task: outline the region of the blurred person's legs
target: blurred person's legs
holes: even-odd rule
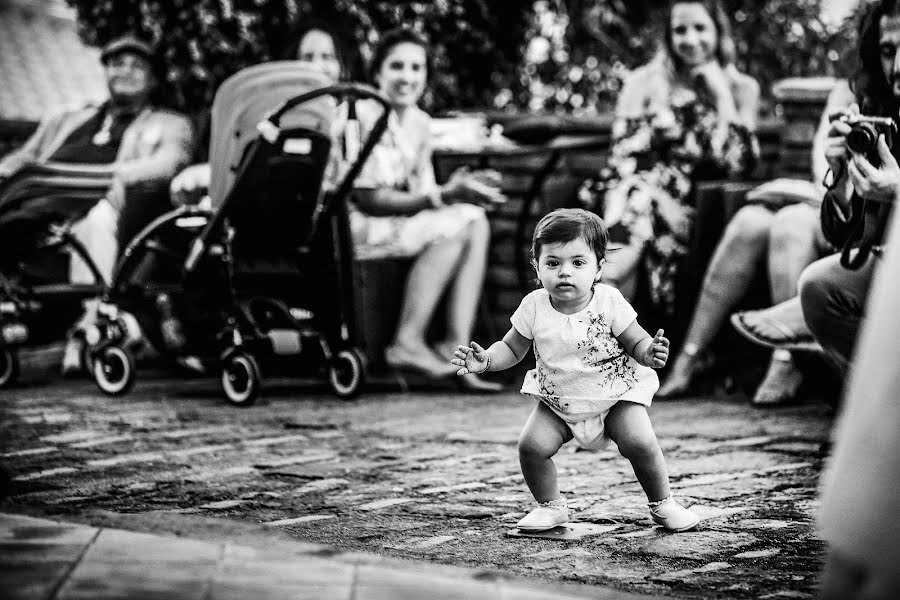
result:
[[[470,223],[465,233],[465,245],[458,269],[450,285],[447,301],[446,338],[434,346],[439,358],[450,361],[458,344],[466,345],[471,341],[483,288],[487,264],[490,240],[490,226],[486,215],[482,214],[479,218]],[[459,380],[462,386],[475,390],[486,391],[499,391],[503,385],[485,381],[476,376],[468,376]]]
[[[878,260],[872,256],[859,270],[849,270],[840,265],[840,255],[836,254],[815,262],[804,271],[800,281],[800,297],[803,315],[810,330],[830,358],[842,373],[846,371],[859,330],[874,270]]]
[[[431,320],[444,292],[460,270],[462,258],[466,255],[468,238],[464,235],[441,240],[428,245],[415,259],[407,277],[397,331],[391,345],[385,349],[385,358],[390,367],[415,369],[435,378],[449,377],[458,370],[447,360],[443,360],[427,345],[426,336]]]
[[[775,213],[761,206],[752,205],[744,207],[737,212],[728,224],[710,262],[702,286],[700,296],[685,338],[685,342],[675,360],[671,372],[659,391],[658,397],[673,396],[688,392],[694,378],[704,366],[702,354],[711,343],[730,312],[744,296],[752,280],[752,274],[762,262],[768,243],[769,233],[775,218]]]
[[[869,301],[860,300],[859,289],[853,297],[842,297],[844,309],[856,303],[866,314],[851,368],[843,409],[835,431],[835,450],[823,484],[820,524],[823,537],[829,545],[829,556],[824,568],[821,597],[827,600],[861,599],[884,600],[896,598],[900,583],[900,520],[896,515],[896,504],[900,491],[900,410],[897,395],[900,384],[900,363],[896,359],[897,341],[900,336],[900,312],[896,307],[900,284],[896,274],[900,268],[900,227],[889,234],[887,251],[876,275]],[[813,276],[824,276],[826,267],[841,266],[835,261],[819,262],[815,271],[804,274],[802,293],[811,291]],[[841,330],[842,339],[823,339],[823,345],[847,345],[852,333]],[[804,295],[804,308],[808,300],[835,301],[834,295]],[[817,333],[825,319],[809,323]],[[821,311],[812,317],[832,316],[832,312]],[[871,274],[874,266],[868,263],[865,269]],[[833,275],[828,281],[837,282],[841,278]],[[859,276],[849,283],[861,284]],[[859,324],[858,315],[850,321]]]
[[[826,250],[827,245],[821,232],[819,211],[808,204],[802,203],[785,207],[778,211],[770,232],[767,262],[772,303],[777,304],[797,296],[800,276],[804,269],[822,255]],[[793,400],[802,382],[802,374],[796,366],[792,354],[786,350],[774,350],[766,374],[753,397],[754,405],[771,405]],[[796,319],[798,327],[803,327],[802,316]]]
[[[115,265],[118,252],[117,235],[117,224],[118,216],[112,205],[102,198],[87,215],[72,227],[72,234],[83,246],[104,279],[102,282],[96,282],[94,276],[84,259],[72,252],[70,263],[70,281],[75,284],[96,284],[105,285],[111,279]],[[61,369],[64,376],[79,373],[83,368],[82,360],[85,343],[84,332],[96,322],[99,299],[91,299],[84,303],[85,310],[81,318],[70,331],[62,359]]]

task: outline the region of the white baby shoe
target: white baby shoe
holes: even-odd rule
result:
[[[673,532],[681,532],[689,530],[697,526],[701,518],[694,513],[678,504],[671,495],[660,503],[653,503],[649,504],[651,516],[654,522],[662,526],[667,530]]]
[[[545,531],[566,523],[570,520],[566,500],[562,498],[557,500],[552,500],[541,504],[518,522],[517,526],[520,530],[527,531]]]

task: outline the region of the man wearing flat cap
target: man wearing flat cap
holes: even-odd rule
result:
[[[180,114],[160,108],[155,101],[159,78],[154,47],[148,42],[132,33],[113,39],[102,48],[101,57],[111,98],[101,104],[63,112],[47,117],[22,147],[0,160],[0,179],[11,175],[26,165],[47,162],[111,165],[114,173],[111,187],[88,214],[72,228],[73,233],[84,245],[104,277],[111,278],[120,244],[128,241],[120,230],[127,215],[146,214],[146,208],[135,205],[148,201],[147,190],[161,189],[164,194],[172,177],[189,162],[193,149],[193,131],[189,120]],[[70,339],[63,361],[63,373],[79,370],[82,340],[75,336]],[[69,278],[75,283],[93,283],[88,267],[73,254]],[[130,194],[126,204],[126,190],[143,190],[139,195]],[[95,307],[89,306],[85,317],[90,319]],[[127,229],[135,229],[132,222]]]

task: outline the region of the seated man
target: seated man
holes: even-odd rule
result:
[[[82,242],[101,273],[108,281],[111,276],[118,253],[117,229],[122,212],[142,209],[126,205],[125,191],[135,186],[145,189],[158,185],[164,193],[172,177],[190,160],[193,146],[193,134],[190,121],[182,115],[160,108],[155,95],[159,83],[158,65],[153,47],[145,40],[130,34],[114,39],[103,47],[101,54],[110,95],[109,100],[99,105],[66,111],[46,118],[23,146],[0,161],[0,178],[7,177],[29,164],[52,162],[113,165],[114,177],[109,191],[73,229],[74,236]],[[64,374],[80,370],[83,341],[79,335],[72,335],[62,362]],[[70,269],[70,278],[73,283],[93,283],[93,278],[85,263],[73,254]],[[96,302],[91,303],[77,331],[92,320]]]

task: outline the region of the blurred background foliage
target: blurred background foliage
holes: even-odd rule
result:
[[[240,68],[281,57],[291,29],[306,17],[323,18],[340,30],[356,53],[353,72],[356,79],[364,76],[361,68],[380,32],[404,24],[424,34],[433,44],[435,67],[424,107],[434,113],[455,109],[531,110],[584,115],[611,109],[625,73],[651,58],[660,41],[667,0],[195,0],[67,0],[77,11],[80,34],[87,43],[99,46],[125,31],[136,31],[156,40],[164,55],[167,96],[174,106],[192,113],[209,106],[220,82]],[[740,69],[759,79],[765,94],[773,81],[787,76],[845,75],[853,28],[851,24],[835,25],[821,21],[821,0],[723,0],[734,27]]]

